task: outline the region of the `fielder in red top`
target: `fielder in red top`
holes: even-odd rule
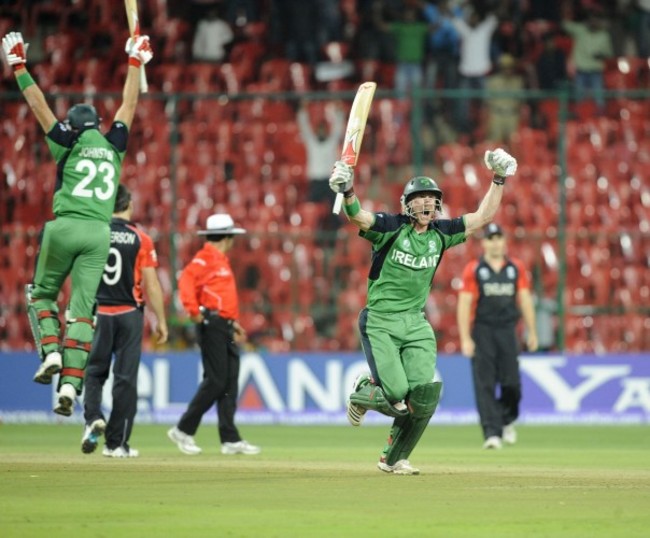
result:
[[[82,453],[92,453],[96,449],[99,436],[105,431],[105,446],[102,454],[111,457],[138,457],[138,451],[129,445],[138,399],[137,384],[141,353],[144,323],[145,295],[157,321],[153,329],[159,344],[166,342],[168,334],[162,289],[156,271],[158,264],[156,253],[152,239],[132,222],[133,206],[131,195],[125,186],[120,184],[118,188],[112,220],[110,250],[97,293],[97,325],[86,371],[84,399],[85,430],[82,439]],[[112,410],[107,424],[101,407],[103,387],[109,375],[113,356]]]
[[[239,310],[236,284],[227,253],[233,247],[234,235],[243,234],[246,230],[236,227],[229,214],[214,214],[207,219],[206,230],[200,231],[200,235],[206,236],[206,243],[183,270],[179,280],[179,296],[184,308],[196,325],[204,373],[204,377],[187,409],[176,426],[168,430],[168,436],[185,455],[198,455],[203,450],[195,444],[194,437],[203,416],[213,405],[217,406],[219,434],[222,454],[258,454],[261,449],[242,439],[235,424],[234,418],[237,404],[240,361],[238,344],[245,341],[246,333],[238,322]]]
[[[519,414],[519,405],[521,398],[521,382],[518,359],[519,349],[516,327],[521,314],[527,330],[527,351],[535,351],[538,347],[534,310],[528,274],[521,261],[506,256],[506,241],[501,227],[492,222],[486,227],[482,242],[484,254],[480,259],[470,262],[463,271],[462,284],[458,300],[457,315],[462,353],[472,359],[472,368],[476,402],[485,441],[483,447],[487,449],[500,449],[503,441],[513,445],[516,441],[516,432],[513,424]]]

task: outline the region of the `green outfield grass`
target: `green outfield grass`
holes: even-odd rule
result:
[[[205,452],[196,458],[182,455],[165,437],[166,426],[136,426],[132,444],[142,452],[139,459],[115,460],[96,454],[84,455],[80,450],[81,427],[65,425],[0,425],[0,536],[4,538],[163,537],[395,537],[645,537],[650,536],[650,427],[520,426],[520,443],[499,451],[482,451],[478,426],[430,426],[410,460],[422,470],[421,476],[395,476],[382,473],[374,467],[387,432],[387,427],[330,427],[244,426],[241,431],[248,440],[264,447],[260,456],[223,456],[218,451],[215,425],[203,425],[195,439]]]

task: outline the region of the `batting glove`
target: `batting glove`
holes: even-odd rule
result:
[[[125,47],[125,51],[129,56],[129,65],[139,68],[140,66],[148,63],[153,57],[153,53],[148,36],[144,35],[145,36],[136,36],[127,40]]]
[[[353,188],[354,175],[354,171],[353,167],[341,161],[336,161],[331,175],[329,179],[329,185],[332,191],[336,193],[343,193]]]
[[[486,150],[484,158],[485,164],[487,168],[493,171],[495,175],[503,178],[514,175],[517,169],[517,163],[516,159],[500,148],[493,151]]]
[[[13,67],[14,71],[24,68],[27,60],[26,53],[29,45],[25,44],[21,32],[11,32],[3,37],[2,42],[3,49],[9,65]]]

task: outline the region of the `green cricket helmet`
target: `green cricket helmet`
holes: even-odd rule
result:
[[[69,109],[65,122],[72,130],[81,131],[88,129],[98,129],[99,127],[100,119],[94,106],[85,104],[77,104]]]
[[[416,194],[423,193],[432,193],[436,196],[435,209],[440,212],[442,211],[442,202],[443,194],[441,190],[433,179],[425,176],[416,176],[407,182],[400,200],[403,207],[403,212],[409,217],[414,218],[415,216],[411,209],[410,202]]]

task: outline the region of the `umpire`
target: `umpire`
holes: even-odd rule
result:
[[[518,359],[519,348],[517,336],[517,322],[522,314],[527,331],[527,351],[535,351],[538,347],[535,320],[535,316],[528,275],[525,268],[520,260],[506,256],[506,242],[501,226],[491,222],[485,229],[482,241],[483,257],[468,263],[463,272],[461,289],[458,297],[457,315],[462,353],[472,359],[472,370],[476,402],[485,441],[483,445],[484,449],[500,449],[503,442],[513,445],[516,441],[516,432],[513,424],[519,414],[519,405],[521,398],[521,382]]]
[[[203,379],[187,409],[176,426],[167,431],[168,436],[185,455],[199,455],[202,449],[195,444],[194,436],[205,413],[216,403],[218,418],[218,427],[222,454],[258,454],[261,448],[242,440],[234,420],[237,405],[240,358],[238,344],[245,341],[246,333],[239,323],[239,307],[236,283],[227,253],[233,247],[234,235],[245,234],[245,229],[235,227],[232,217],[227,214],[215,214],[208,217],[205,230],[197,232],[207,238],[203,247],[183,270],[179,280],[179,298],[185,309],[197,325],[197,333],[204,373]]]
[[[144,290],[157,321],[154,329],[159,345],[167,341],[168,331],[165,317],[163,292],[155,270],[158,265],[156,252],[151,238],[132,223],[133,205],[130,192],[121,183],[118,187],[111,226],[111,244],[108,258],[97,294],[98,309],[97,328],[85,376],[84,415],[86,424],[82,441],[82,452],[91,453],[96,449],[99,435],[106,429],[106,444],[103,451],[104,456],[121,458],[138,456],[138,451],[128,445],[137,409],[137,380],[141,354],[144,320]],[[109,374],[113,353],[115,357],[113,368],[112,410],[107,426],[101,409],[102,391]]]

